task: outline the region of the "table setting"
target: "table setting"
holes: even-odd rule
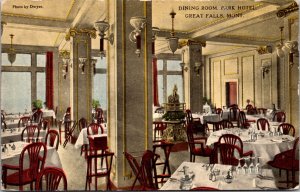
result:
[[[247,171],[237,171],[241,168],[235,166],[218,164],[210,164],[187,162],[183,162],[172,175],[168,181],[159,189],[162,190],[189,190],[196,187],[210,187],[215,188],[221,190],[275,190],[277,189],[274,176],[272,170],[266,169],[256,168],[260,166],[256,163],[255,165],[251,162],[246,168],[244,167],[240,169],[246,170],[250,170],[251,163],[255,168],[253,172]]]
[[[30,144],[22,141],[16,141],[18,142],[14,142],[3,144],[1,146],[1,158],[2,164],[17,165],[19,164],[19,158],[22,151],[24,147]],[[62,166],[58,153],[54,147],[47,146],[47,155],[46,159],[45,166],[54,166],[59,168],[63,167]]]

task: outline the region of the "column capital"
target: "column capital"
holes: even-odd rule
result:
[[[187,45],[187,46],[194,45],[201,45],[201,47],[205,47],[206,46],[206,42],[197,41],[188,39],[189,40],[184,40],[180,41],[179,46],[179,47],[183,47]]]
[[[67,34],[66,35],[65,39],[67,40],[65,41],[69,41],[71,37],[75,37],[77,35],[81,35],[86,34],[91,38],[95,39],[96,37],[96,29],[92,28],[93,29],[80,28],[76,28],[76,27],[74,28],[70,28]]]

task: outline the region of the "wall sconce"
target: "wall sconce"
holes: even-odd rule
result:
[[[157,57],[155,55],[155,42],[157,33],[160,31],[159,28],[155,27],[152,27],[152,54],[153,58]]]
[[[179,38],[175,36],[174,27],[174,19],[176,14],[172,9],[172,12],[170,13],[172,21],[172,27],[171,36],[168,38],[167,39],[169,44],[169,48],[173,54],[175,54],[173,53],[177,50],[178,46],[178,42]]]
[[[68,72],[68,68],[69,66],[72,67],[72,65],[70,57],[70,52],[66,50],[63,50],[59,52],[59,56],[62,58],[63,64],[62,63],[63,67],[62,72],[64,79],[66,79],[66,76]]]
[[[202,62],[195,62],[194,70],[197,74],[197,76],[200,76],[200,70],[203,65]]]
[[[93,59],[90,59],[91,64],[93,67],[93,72],[95,76],[96,73],[96,67],[97,59],[91,58]]]
[[[138,16],[136,17],[131,17],[130,22],[131,26],[135,29],[129,34],[129,37],[130,41],[136,43],[136,47],[137,47],[135,52],[140,58],[141,48],[141,32],[144,27],[146,23],[146,18],[144,17]]]
[[[265,78],[265,74],[268,74],[269,73],[271,69],[271,65],[267,65],[269,66],[263,66],[261,67],[263,78],[264,79]]]
[[[100,39],[100,58],[102,59],[105,54],[104,53],[104,40],[108,40],[109,41],[112,46],[114,41],[114,36],[112,32],[108,38],[105,38],[105,33],[109,28],[110,26],[108,22],[102,21],[97,21],[94,25],[96,29],[99,33]]]
[[[3,30],[3,26],[6,25],[6,22],[1,21],[1,36],[2,38]]]
[[[82,70],[81,74],[85,74],[84,69],[86,64],[87,58],[79,58],[79,65],[78,65],[81,70]]]
[[[11,45],[7,54],[8,54],[8,60],[10,61],[11,65],[15,62],[16,58],[16,54],[15,50],[12,45],[13,43],[13,39],[14,35],[12,34],[10,34],[11,40]]]
[[[180,63],[179,64],[182,70],[182,76],[184,71],[187,72],[188,71],[188,67],[186,65],[185,67],[184,58],[184,54],[185,50],[182,50],[182,62]]]

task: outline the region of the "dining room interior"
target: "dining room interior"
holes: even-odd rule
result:
[[[298,49],[299,25],[298,1],[288,0],[115,0],[1,0],[1,154],[1,190],[8,190],[240,190],[282,190],[299,189],[299,53]]]

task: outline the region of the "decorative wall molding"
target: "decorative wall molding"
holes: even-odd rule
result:
[[[294,1],[292,4],[285,8],[280,10],[276,13],[277,17],[282,18],[286,17],[286,16],[295,11],[299,10],[299,8],[296,2]]]
[[[238,57],[234,57],[236,58],[224,59],[224,75],[228,75],[239,74],[238,59]]]
[[[66,41],[69,41],[71,37],[75,37],[75,35],[81,35],[85,33],[91,38],[96,39],[96,31],[97,33],[96,29],[90,29],[80,28],[82,29],[76,28],[71,28],[68,32],[65,37]]]

